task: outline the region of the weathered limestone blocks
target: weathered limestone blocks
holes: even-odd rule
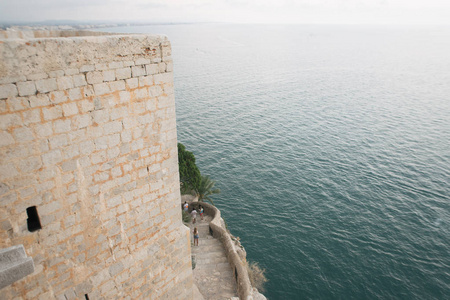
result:
[[[91,299],[191,299],[193,283],[188,239],[181,221],[177,156],[176,126],[170,41],[164,36],[124,35],[88,36],[87,32],[36,32],[16,33],[1,32],[0,37],[14,37],[0,41],[0,248],[23,244],[28,255],[34,259],[35,272],[21,280],[2,289],[2,296],[13,299],[84,299],[86,294]],[[31,230],[37,219],[42,229]],[[37,216],[32,215],[27,209],[36,207]]]

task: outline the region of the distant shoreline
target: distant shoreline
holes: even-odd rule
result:
[[[5,30],[9,29],[10,30],[80,30],[93,29],[115,27],[147,26],[158,25],[184,25],[204,23],[212,23],[210,22],[162,22],[134,23],[127,22],[121,23],[69,23],[71,22],[65,23],[44,22],[38,23],[20,23],[6,22],[1,24],[0,25],[0,29]]]

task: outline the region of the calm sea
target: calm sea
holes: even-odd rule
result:
[[[215,200],[233,234],[240,237],[250,260],[267,269],[268,282],[266,296],[272,299],[450,299],[450,28],[430,27],[308,26],[197,24],[114,28],[109,31],[125,32],[161,33],[169,36],[173,47],[178,137],[196,156],[201,171],[215,179],[222,192]]]

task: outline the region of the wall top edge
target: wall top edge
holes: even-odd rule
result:
[[[167,36],[158,34],[154,34],[132,33],[128,34],[109,32],[101,32],[82,30],[12,30],[0,30],[0,42],[17,41],[27,41],[50,40],[58,39],[59,40],[94,40],[104,38],[112,39],[125,38],[133,39],[136,38],[148,38],[158,40],[168,40]]]
[[[82,36],[72,36],[77,31],[71,31],[71,36],[36,37],[35,33],[31,36],[25,36],[0,40],[0,93],[2,84],[7,84],[24,81],[40,80],[67,75],[83,74],[89,72],[120,68],[125,73],[118,76],[120,78],[131,72],[133,67],[134,76],[140,72],[136,67],[148,64],[156,64],[164,61],[171,60],[171,46],[168,37],[164,35],[103,33],[84,31]],[[64,31],[60,31],[57,35],[65,35]],[[13,86],[8,87],[14,91]],[[95,35],[86,35],[91,33]]]

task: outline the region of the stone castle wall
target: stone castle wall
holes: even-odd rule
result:
[[[2,289],[0,299],[190,299],[193,285],[190,254],[189,231],[181,222],[176,126],[171,51],[170,43],[165,36],[131,35],[88,36],[88,33],[72,34],[55,32],[18,35],[0,41],[0,248],[23,244],[27,255],[33,258],[35,266],[34,273]],[[42,229],[30,232],[26,219],[33,219],[26,209],[35,206],[37,210]]]

